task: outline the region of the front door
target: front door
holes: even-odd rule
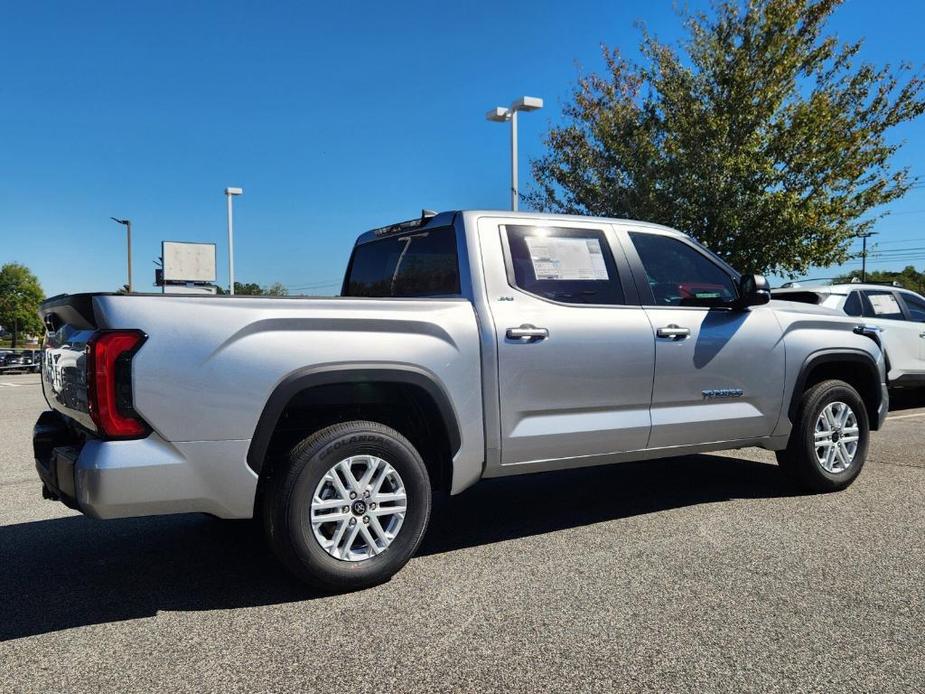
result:
[[[653,325],[656,356],[651,415],[653,424],[648,448],[704,444],[765,437],[773,431],[781,410],[785,371],[782,331],[773,311],[760,306],[738,311],[722,307],[707,308],[701,304],[733,300],[738,292],[734,276],[703,250],[682,236],[645,232],[629,232],[632,247],[627,250],[642,281],[638,282],[645,309]]]
[[[569,458],[588,463],[612,453],[645,448],[650,430],[649,408],[654,364],[653,328],[641,307],[626,305],[626,282],[632,288],[628,265],[609,225],[576,223],[550,225],[536,220],[481,219],[479,229],[487,291],[497,338],[500,401],[502,465],[535,465],[538,469],[561,466],[561,459]]]

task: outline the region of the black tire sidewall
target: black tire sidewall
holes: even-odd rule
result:
[[[801,414],[800,430],[801,438],[800,464],[797,471],[807,482],[819,491],[832,491],[845,488],[858,476],[866,460],[870,434],[868,415],[862,399],[855,389],[841,381],[827,381],[808,392]],[[854,413],[858,423],[859,437],[858,447],[851,466],[846,470],[834,473],[827,471],[817,460],[815,448],[815,423],[825,407],[833,402],[842,402],[848,405]]]
[[[409,560],[420,543],[429,518],[431,502],[430,484],[425,466],[415,448],[396,432],[390,433],[358,423],[351,423],[346,431],[334,431],[328,436],[322,436],[314,445],[295,453],[291,463],[294,467],[287,495],[288,501],[284,510],[288,539],[293,556],[308,579],[325,587],[347,589],[369,586],[387,580]],[[336,463],[348,457],[365,454],[374,455],[388,462],[400,474],[407,496],[407,510],[401,529],[391,544],[379,555],[360,561],[347,561],[334,558],[321,546],[315,537],[309,521],[311,499],[320,480]],[[332,429],[344,429],[344,424]]]

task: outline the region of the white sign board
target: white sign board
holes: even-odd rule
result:
[[[190,282],[214,282],[216,278],[216,249],[215,244],[207,243],[199,243],[162,241],[163,278],[165,282],[173,281]]]
[[[217,293],[216,287],[207,285],[178,284],[163,285],[163,292],[166,294],[194,294],[213,295]]]

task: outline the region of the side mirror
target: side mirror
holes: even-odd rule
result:
[[[761,305],[768,303],[771,297],[769,284],[763,275],[751,274],[740,277],[738,307],[743,308],[750,306]]]

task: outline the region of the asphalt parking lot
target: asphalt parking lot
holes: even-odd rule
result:
[[[900,397],[884,430],[875,435],[866,469],[845,493],[802,496],[780,479],[770,454],[752,450],[484,482],[448,503],[435,518],[422,550],[388,585],[340,597],[313,595],[289,577],[264,549],[252,525],[195,515],[102,522],[84,518],[59,504],[42,500],[29,449],[32,423],[44,406],[37,375],[0,376],[0,690],[5,691],[436,691],[925,691],[925,394]]]

